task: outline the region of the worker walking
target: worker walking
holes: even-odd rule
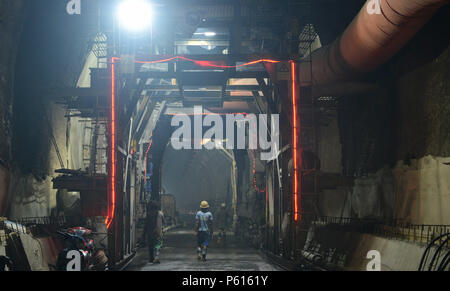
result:
[[[161,247],[162,247],[163,231],[164,216],[162,211],[160,211],[160,207],[159,203],[155,201],[151,201],[148,206],[147,211],[146,222],[144,230],[147,240],[148,246],[149,257],[149,261],[156,264],[160,263],[159,259],[159,255]]]
[[[197,256],[198,260],[206,261],[207,250],[209,242],[213,235],[213,216],[209,209],[209,205],[207,201],[202,201],[200,205],[200,211],[197,212],[196,217],[196,223],[195,234],[197,237],[197,246],[198,244],[197,252]]]

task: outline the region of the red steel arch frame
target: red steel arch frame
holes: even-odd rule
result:
[[[121,59],[117,57],[111,57],[111,87],[109,132],[110,136],[109,142],[110,146],[109,156],[108,187],[107,191],[108,195],[108,210],[105,222],[108,229],[114,219],[116,208],[116,173],[117,159],[116,155],[117,149],[116,139],[117,135],[117,110],[116,105],[117,101],[116,90],[116,70],[115,66],[117,61]],[[292,102],[292,118],[293,122],[292,147],[294,169],[293,182],[293,203],[294,221],[301,221],[300,189],[299,170],[301,166],[301,154],[299,144],[299,130],[298,105],[298,85],[296,70],[296,62],[290,59],[291,73],[290,95]],[[192,59],[181,56],[174,56],[172,57],[159,60],[147,61],[134,61],[137,63],[162,63],[177,60],[189,61],[203,67],[218,68],[234,68],[252,65],[259,63],[278,63],[281,61],[269,59],[259,59],[242,64],[233,66],[224,65],[219,62]]]

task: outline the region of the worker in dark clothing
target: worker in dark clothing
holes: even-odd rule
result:
[[[224,245],[226,240],[226,231],[228,228],[229,221],[230,219],[228,210],[225,203],[222,203],[221,206],[217,212],[215,216],[216,216],[215,223],[217,230],[218,228],[218,234],[217,243],[220,247],[220,245]]]
[[[155,201],[151,201],[148,205],[147,211],[146,222],[144,230],[144,234],[146,237],[148,245],[149,257],[149,262],[156,263],[154,264],[160,263],[159,256],[160,250],[162,246],[164,216],[161,210],[160,212],[160,207],[159,203]]]
[[[197,246],[198,244],[197,252],[197,256],[198,260],[206,261],[207,247],[208,249],[209,242],[213,235],[213,218],[212,214],[209,210],[209,205],[207,201],[202,201],[200,205],[201,210],[197,212],[196,217],[196,223],[195,234],[197,237]]]

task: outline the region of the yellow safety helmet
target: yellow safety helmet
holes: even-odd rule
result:
[[[200,204],[200,208],[209,208],[209,205],[207,201],[202,201]]]

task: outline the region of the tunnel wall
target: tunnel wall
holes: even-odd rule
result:
[[[1,99],[0,106],[6,105],[8,112],[0,112],[0,117],[7,120],[8,129],[0,128],[0,134],[5,136],[0,142],[5,153],[9,151],[9,157],[0,159],[8,162],[6,166],[0,165],[9,171],[0,170],[0,177],[10,182],[0,185],[0,214],[13,218],[40,216],[48,216],[56,213],[57,203],[71,207],[74,202],[73,195],[52,189],[51,179],[55,176],[54,170],[61,168],[55,149],[50,139],[53,134],[65,167],[68,167],[68,143],[66,110],[60,105],[56,105],[43,91],[59,87],[75,85],[80,74],[88,45],[91,15],[85,14],[79,17],[70,17],[65,10],[65,3],[57,0],[29,1],[9,1],[1,0],[0,5],[1,20],[0,29],[5,28],[5,33],[0,34],[1,41],[0,67],[6,63],[9,67],[7,74],[8,87],[0,87],[0,99],[9,94],[8,100]],[[4,193],[9,192],[8,198]],[[19,30],[23,26],[22,34]]]
[[[354,146],[362,137],[354,134],[351,141],[343,144],[343,151],[353,151],[353,166],[344,160],[344,175],[355,176],[354,187],[340,190],[333,194],[323,196],[322,204],[331,206],[325,209],[323,215],[334,216],[341,211],[346,196],[337,192],[348,191],[352,197],[345,202],[351,204],[351,214],[360,218],[370,217],[388,219],[393,218],[404,219],[413,224],[450,224],[450,217],[442,205],[450,205],[450,187],[447,181],[449,176],[450,140],[448,136],[449,129],[450,91],[447,81],[450,77],[450,49],[446,48],[435,59],[398,77],[392,87],[393,102],[397,102],[393,111],[394,116],[386,127],[373,137],[383,143],[386,138],[383,134],[393,129],[395,134],[393,140],[377,149],[377,141],[373,151],[377,152],[362,173],[354,170],[362,162],[355,157],[358,150],[354,148],[349,149],[348,146]],[[326,168],[328,163],[334,160],[329,154],[335,152],[336,144],[329,139],[334,135],[330,133],[323,137],[319,143],[321,164],[325,166],[322,170],[326,172],[333,171]],[[397,61],[396,67],[403,66],[402,62],[408,62],[409,58],[401,58]],[[383,118],[380,108],[374,114],[380,113],[378,120]],[[413,58],[415,55],[408,51],[407,55]],[[379,97],[384,98],[387,93],[380,93]],[[362,126],[366,124],[360,120]]]
[[[0,93],[0,216],[5,214],[8,200],[9,183],[11,171],[12,134],[13,126],[12,122],[13,110],[12,106],[13,102],[13,90],[15,66],[16,57],[26,12],[25,1],[17,0],[0,0]]]
[[[450,111],[450,62],[449,29],[445,22],[449,15],[449,7],[444,7],[398,55],[382,68],[368,77],[378,84],[379,89],[354,96],[345,96],[339,99],[338,117],[339,125],[332,130],[332,122],[326,130],[319,129],[327,135],[320,134],[319,147],[319,156],[324,172],[334,172],[328,165],[334,160],[341,158],[342,164],[342,175],[354,181],[349,185],[338,185],[334,188],[322,190],[320,194],[320,210],[322,216],[362,218],[372,218],[382,221],[397,219],[406,223],[421,225],[425,224],[450,225],[450,214],[448,210],[450,203],[450,141],[449,137]],[[417,269],[425,245],[410,242],[390,239],[377,235],[351,233],[347,234],[339,234],[324,230],[323,236],[315,238],[332,248],[340,247],[346,255],[345,266],[351,269],[364,270],[368,261],[365,257],[368,250],[373,249],[380,250],[382,257],[382,270],[409,270]],[[341,156],[334,154],[337,145],[332,138],[336,133],[340,136]],[[371,156],[364,156],[364,149],[370,149]],[[394,254],[385,257],[383,262],[383,254]]]
[[[240,177],[241,181],[238,185],[238,205],[237,212],[238,216],[249,218],[258,223],[260,223],[265,219],[261,219],[261,216],[264,216],[264,207],[261,206],[261,202],[263,195],[265,198],[265,193],[257,193],[254,182],[254,174],[256,178],[256,186],[262,189],[264,172],[267,161],[260,161],[258,152],[254,150],[255,173],[253,173],[253,159],[251,151],[247,150],[242,162],[238,168],[238,174]]]
[[[412,160],[410,165],[405,164],[401,160],[393,169],[385,168],[367,176],[355,179],[353,188],[348,189],[344,188],[333,190],[325,189],[321,196],[321,206],[324,216],[366,218],[378,218],[382,220],[400,219],[412,224],[450,224],[450,214],[446,206],[450,204],[450,185],[448,177],[450,177],[450,169],[448,165],[450,157],[436,157],[429,155],[420,159]]]
[[[320,157],[320,170],[327,173],[342,173],[342,165],[341,161],[342,157],[342,146],[340,140],[338,125],[337,119],[335,115],[330,123],[325,126],[320,126],[317,131],[318,137],[318,154]]]
[[[426,247],[424,244],[421,244],[387,238],[375,235],[332,229],[325,227],[316,227],[309,234],[318,245],[316,252],[323,254],[327,252],[333,253],[330,266],[332,265],[334,269],[352,271],[366,271],[370,261],[367,257],[368,251],[377,250],[380,254],[380,263],[381,271],[412,271],[417,270],[423,253]]]

